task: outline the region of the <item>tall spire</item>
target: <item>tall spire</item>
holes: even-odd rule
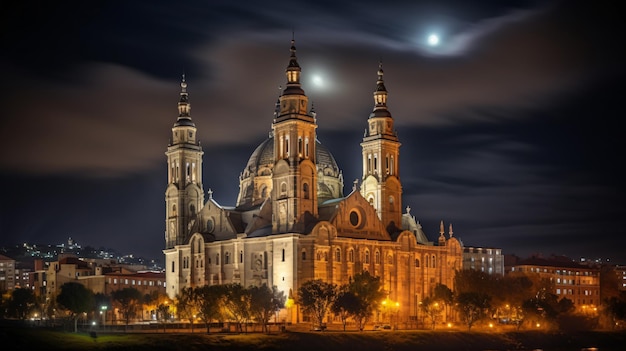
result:
[[[290,58],[289,63],[286,70],[287,82],[287,86],[283,91],[283,95],[304,95],[304,92],[301,87],[300,83],[300,79],[301,69],[298,63],[296,55],[295,39],[291,40],[290,54]]]
[[[373,111],[370,115],[370,117],[392,117],[387,108],[387,97],[388,93],[384,84],[383,76],[384,72],[382,66],[382,61],[379,61],[379,68],[377,74],[377,84],[376,89],[374,93],[374,97],[375,105]]]
[[[185,77],[184,73],[180,84],[181,88],[180,98],[178,103],[178,107],[179,115],[175,126],[195,126],[191,119],[190,110],[191,108],[187,91],[187,85]]]

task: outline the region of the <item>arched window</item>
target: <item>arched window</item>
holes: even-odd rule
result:
[[[348,252],[348,261],[351,263],[355,262],[354,261],[354,250],[352,249],[351,248]]]
[[[378,250],[376,250],[375,255],[375,264],[380,264],[380,254]]]
[[[322,254],[319,250],[317,253],[317,260],[320,261],[321,261],[322,257]]]
[[[216,265],[220,265],[220,258],[219,254],[220,253],[216,254]]]
[[[227,252],[225,254],[225,264],[229,264],[230,262],[230,254],[231,253]]]
[[[285,249],[282,249],[282,262],[286,261],[285,260]]]
[[[281,183],[281,189],[280,187],[281,195],[285,195],[287,192],[287,187],[286,183],[282,182],[284,183]]]
[[[393,257],[390,253],[387,257],[387,263],[389,264],[393,264]]]
[[[304,250],[302,250],[301,254],[303,262],[304,261],[306,260],[306,251]]]
[[[326,261],[327,263],[328,259],[328,252],[325,251],[324,254],[324,261]]]
[[[430,262],[428,254],[427,256],[426,254],[425,259],[426,259],[425,266],[426,267],[428,268],[430,266]]]
[[[432,261],[431,263],[433,268],[436,268],[436,259],[435,255],[432,255]]]
[[[365,264],[369,264],[370,262],[370,254],[369,250],[365,250],[364,258]]]
[[[243,251],[240,251],[239,256],[239,262],[242,263],[243,263]]]
[[[341,252],[340,248],[336,248],[335,253],[335,261],[337,262],[341,262]]]
[[[420,263],[419,259],[416,258],[415,261],[415,267],[418,268],[420,267]]]
[[[303,186],[303,195],[304,199],[309,199],[309,187],[308,183],[304,183]]]

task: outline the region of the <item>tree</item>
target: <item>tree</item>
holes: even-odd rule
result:
[[[7,308],[9,316],[13,316],[23,320],[27,318],[29,313],[35,305],[36,299],[31,289],[25,288],[19,288],[12,291],[11,296],[8,300]]]
[[[237,283],[232,283],[224,286],[224,296],[223,303],[226,310],[235,322],[238,331],[243,332],[243,325],[246,324],[246,333],[247,331],[247,323],[250,319],[251,311],[251,295],[249,290]]]
[[[191,331],[193,333],[194,322],[194,318],[197,312],[197,308],[196,301],[194,295],[194,288],[190,287],[184,287],[181,292],[177,297],[176,302],[176,308],[180,319],[187,319],[190,321]]]
[[[448,286],[444,284],[438,283],[435,287],[433,291],[433,299],[437,302],[442,305],[442,307],[445,312],[445,319],[448,320],[448,310],[452,305],[454,301],[454,295],[452,291]]]
[[[74,320],[74,332],[77,332],[77,327],[78,319],[81,314],[89,312],[94,309],[94,294],[82,284],[74,282],[69,282],[62,285],[60,289],[60,292],[56,299],[58,304],[70,312],[70,320]]]
[[[283,292],[278,290],[278,289],[275,285],[270,290],[265,283],[261,287],[251,286],[249,290],[251,297],[250,303],[251,313],[255,320],[262,325],[263,332],[270,332],[267,326],[270,318],[281,309],[284,307],[286,298]]]
[[[131,317],[135,317],[136,309],[141,305],[142,295],[136,288],[128,287],[123,289],[114,291],[111,294],[114,301],[115,301],[120,305],[120,309],[124,318],[126,330],[129,324]]]
[[[621,292],[618,297],[612,297],[605,299],[602,303],[602,309],[601,307],[602,314],[608,321],[610,328],[615,328],[618,323],[626,321],[626,292]]]
[[[352,312],[352,316],[357,324],[358,329],[362,331],[365,325],[385,296],[385,292],[382,288],[380,277],[373,277],[368,271],[364,271],[356,274],[350,280],[348,286],[348,291],[354,294],[357,298],[359,302],[356,306],[356,310]]]
[[[299,302],[301,305],[304,312],[311,315],[314,326],[322,327],[324,319],[336,295],[336,285],[334,284],[325,282],[319,279],[305,282],[299,289]]]
[[[210,333],[210,324],[212,320],[220,318],[221,314],[221,305],[222,307],[225,292],[222,286],[216,285],[209,286],[205,285],[194,289],[194,298],[196,302],[200,319],[205,323],[207,333]]]
[[[474,323],[482,318],[484,310],[490,307],[490,298],[486,293],[470,292],[462,292],[457,297],[457,301],[461,316],[470,331]]]
[[[343,326],[343,330],[345,331],[348,317],[357,315],[361,307],[361,300],[352,292],[347,290],[347,285],[341,289],[336,298],[331,305],[330,309],[335,315],[339,316],[342,322]]]
[[[472,269],[464,270],[456,271],[454,278],[455,293],[459,294],[467,292],[474,292],[486,294],[492,296],[493,291],[498,289],[493,289],[493,283],[494,277],[484,272]]]
[[[433,331],[436,327],[436,323],[444,307],[443,301],[440,304],[440,300],[434,297],[427,297],[424,298],[420,307],[423,313],[428,316],[431,321],[431,327]]]

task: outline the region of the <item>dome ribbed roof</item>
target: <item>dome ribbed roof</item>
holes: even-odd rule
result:
[[[240,177],[240,193],[238,199],[238,206],[255,203],[260,198],[253,198],[255,193],[255,187],[260,186],[266,180],[260,180],[261,183],[256,183],[259,176],[271,176],[273,172],[274,160],[274,138],[270,136],[257,147],[250,157]],[[329,199],[338,198],[343,196],[343,175],[330,151],[316,139],[316,163],[318,174],[318,191],[317,195],[319,201],[325,201]]]
[[[274,156],[273,151],[274,141],[274,137],[270,137],[262,142],[255,150],[250,157],[245,168],[244,172],[254,173],[258,172],[259,166],[273,165]],[[327,148],[320,143],[319,140],[316,140],[316,157],[318,168],[323,169],[329,167],[338,172],[339,168],[334,157]],[[245,174],[243,178],[248,178]]]

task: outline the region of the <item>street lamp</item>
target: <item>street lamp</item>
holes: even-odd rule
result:
[[[395,310],[396,314],[395,323],[395,327],[394,329],[398,330],[399,309],[399,305],[400,306],[399,302],[395,302]]]
[[[102,323],[103,329],[106,329],[106,315],[108,307],[109,306],[103,305],[102,304],[100,313],[102,316]]]

